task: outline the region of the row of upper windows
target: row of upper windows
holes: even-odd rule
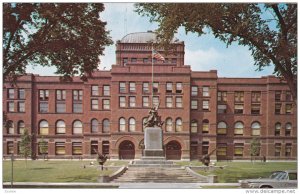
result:
[[[148,63],[152,62],[151,59],[152,58],[130,58],[130,62],[128,58],[123,58],[123,65],[126,65],[128,62],[133,63],[143,62],[144,63]],[[177,59],[175,58],[165,58],[164,62],[162,63],[171,64],[175,64],[177,63]],[[156,63],[158,60],[155,58],[153,58],[153,63]]]
[[[234,135],[236,136],[240,136],[244,135],[244,127],[245,129],[243,122],[239,121],[237,121],[234,125]],[[259,136],[260,134],[261,126],[259,122],[253,122],[251,125],[251,135],[254,136]],[[228,134],[227,133],[227,129],[228,127],[226,123],[222,121],[223,122],[219,122],[217,126],[217,134],[224,135]],[[206,119],[202,121],[202,133],[209,133],[209,127],[210,129],[209,121]],[[192,119],[190,129],[191,127],[191,133],[198,133],[198,122],[197,120],[193,120]],[[291,136],[292,126],[292,124],[288,122],[285,126],[285,130],[284,135],[287,136]],[[281,123],[276,123],[274,133],[275,136],[280,136],[281,130]],[[168,120],[166,121],[166,125],[167,127]],[[172,122],[170,121],[169,121],[170,123]]]
[[[152,85],[153,92],[158,93],[159,91],[159,82],[155,82],[151,83],[147,82],[143,82],[143,93],[149,93],[150,91],[150,86]],[[119,82],[119,92],[122,93],[126,93],[127,91],[127,87],[126,82]],[[128,91],[131,93],[136,93],[136,83],[134,82],[129,82],[129,87]],[[177,82],[175,92],[178,93],[182,93],[183,91],[183,83],[181,82]],[[172,93],[173,91],[173,83],[171,82],[167,82],[166,85],[166,93]]]
[[[15,90],[14,88],[8,88],[7,91],[8,89],[7,95],[8,99],[14,99],[16,98],[21,99],[25,99],[25,89],[17,89],[17,95],[16,97]]]

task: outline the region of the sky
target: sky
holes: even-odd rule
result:
[[[268,67],[261,71],[256,71],[257,66],[254,66],[254,61],[250,50],[249,52],[248,47],[233,44],[226,48],[226,44],[217,39],[211,34],[202,35],[200,38],[197,34],[190,33],[186,34],[184,29],[180,28],[175,36],[178,39],[185,42],[185,65],[190,65],[193,71],[203,71],[218,70],[218,77],[259,77],[273,74],[273,66]],[[138,15],[134,10],[134,3],[104,3],[106,9],[100,15],[101,20],[107,22],[107,30],[109,30],[114,44],[106,48],[103,56],[100,57],[101,63],[97,69],[103,70],[104,69],[109,70],[112,64],[116,64],[115,49],[115,42],[122,39],[127,34],[137,32],[145,32],[149,30],[155,31],[158,27],[158,23],[150,23],[149,18]],[[44,75],[54,75],[55,68],[47,67],[28,67],[26,72]]]

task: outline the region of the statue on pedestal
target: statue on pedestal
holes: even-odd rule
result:
[[[159,116],[157,110],[158,110],[159,104],[156,106],[152,107],[149,111],[148,117],[146,121],[144,121],[143,125],[144,129],[146,127],[163,127],[161,126],[165,123],[162,121],[161,120],[161,116]]]
[[[210,162],[210,157],[212,154],[216,149],[215,147],[215,149],[210,152],[211,153],[205,154],[206,155],[202,156],[201,161],[205,166],[209,166]]]
[[[97,163],[98,162],[100,166],[101,164],[101,169],[103,172],[103,166],[106,161],[107,161],[108,157],[109,156],[101,154],[98,150],[94,149],[95,153],[96,151],[98,155],[97,159]]]

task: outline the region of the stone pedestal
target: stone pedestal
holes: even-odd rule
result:
[[[164,157],[163,142],[163,136],[162,129],[158,127],[146,127],[144,131],[144,142],[145,148],[143,152],[144,153],[144,157]]]

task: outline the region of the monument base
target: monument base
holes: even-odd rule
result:
[[[161,148],[160,150],[144,150],[143,152],[143,156],[146,157],[164,157],[164,152]]]

